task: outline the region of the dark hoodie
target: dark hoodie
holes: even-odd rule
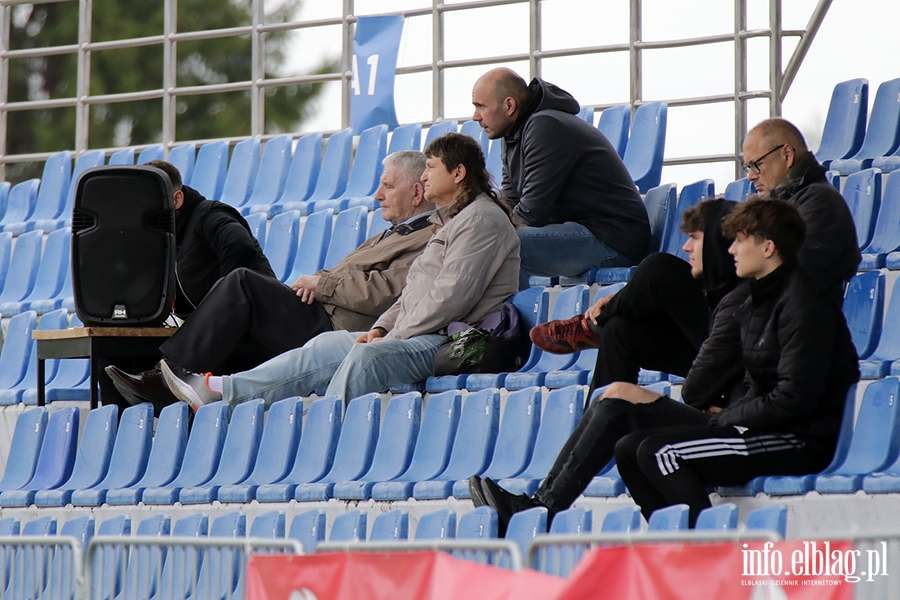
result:
[[[580,108],[578,102],[567,92],[536,77],[529,86],[531,98],[522,111],[512,132],[503,139],[504,160],[502,191],[514,208],[514,217],[520,224],[536,227],[567,222],[576,222],[586,227],[600,241],[637,263],[647,255],[650,236],[649,220],[643,202],[627,169],[611,144],[599,130],[576,116]]]

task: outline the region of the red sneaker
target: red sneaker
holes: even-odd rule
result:
[[[592,331],[583,315],[579,315],[569,319],[552,321],[535,326],[530,332],[530,339],[539,349],[556,354],[569,354],[588,349],[598,348],[600,344],[600,337]]]

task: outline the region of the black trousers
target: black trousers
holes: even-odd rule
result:
[[[604,308],[597,320],[599,328],[591,326],[600,336],[601,341],[590,391],[616,381],[636,383],[640,368],[660,371],[681,376],[686,375],[709,329],[709,310],[701,283],[692,276],[690,265],[677,257],[663,253],[655,253],[641,262],[629,282]]]
[[[333,330],[329,315],[320,303],[305,304],[290,287],[270,277],[242,267],[220,279],[178,331],[161,346],[162,354],[174,364],[194,372],[209,372],[222,375],[248,370],[278,355],[301,346],[320,333]]]
[[[646,519],[657,509],[683,502],[690,507],[690,526],[694,528],[699,512],[711,505],[706,487],[743,484],[760,475],[801,475],[819,472],[830,463],[834,449],[823,448],[821,444],[808,442],[793,434],[764,432],[746,429],[742,431],[733,426],[715,427],[681,426],[633,433],[620,440],[616,447],[615,454],[620,474]]]
[[[564,510],[584,491],[591,479],[601,471],[614,456],[616,445],[622,438],[632,432],[670,426],[674,424],[705,426],[710,416],[692,407],[665,397],[650,403],[636,405],[622,399],[608,398],[591,404],[563,447],[548,475],[534,496],[553,512]]]

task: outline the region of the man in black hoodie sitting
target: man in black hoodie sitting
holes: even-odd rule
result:
[[[576,116],[581,107],[569,93],[536,77],[529,85],[511,69],[496,68],[479,78],[473,89],[474,120],[480,123],[490,139],[503,139],[503,195],[512,206],[515,221],[523,227],[518,230],[521,247],[520,288],[527,287],[528,276],[576,276],[593,267],[631,266],[641,261],[647,254],[650,234],[647,212],[630,174],[613,146],[597,128]]]

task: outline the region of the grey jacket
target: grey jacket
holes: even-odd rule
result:
[[[418,335],[440,333],[450,322],[459,321],[474,325],[500,306],[505,299],[518,291],[518,275],[520,266],[519,241],[514,228],[501,208],[481,193],[475,200],[452,218],[446,218],[455,205],[444,206],[431,216],[431,220],[440,227],[429,241],[424,251],[412,264],[407,275],[407,283],[399,299],[373,325],[388,330],[386,338],[407,339]]]

